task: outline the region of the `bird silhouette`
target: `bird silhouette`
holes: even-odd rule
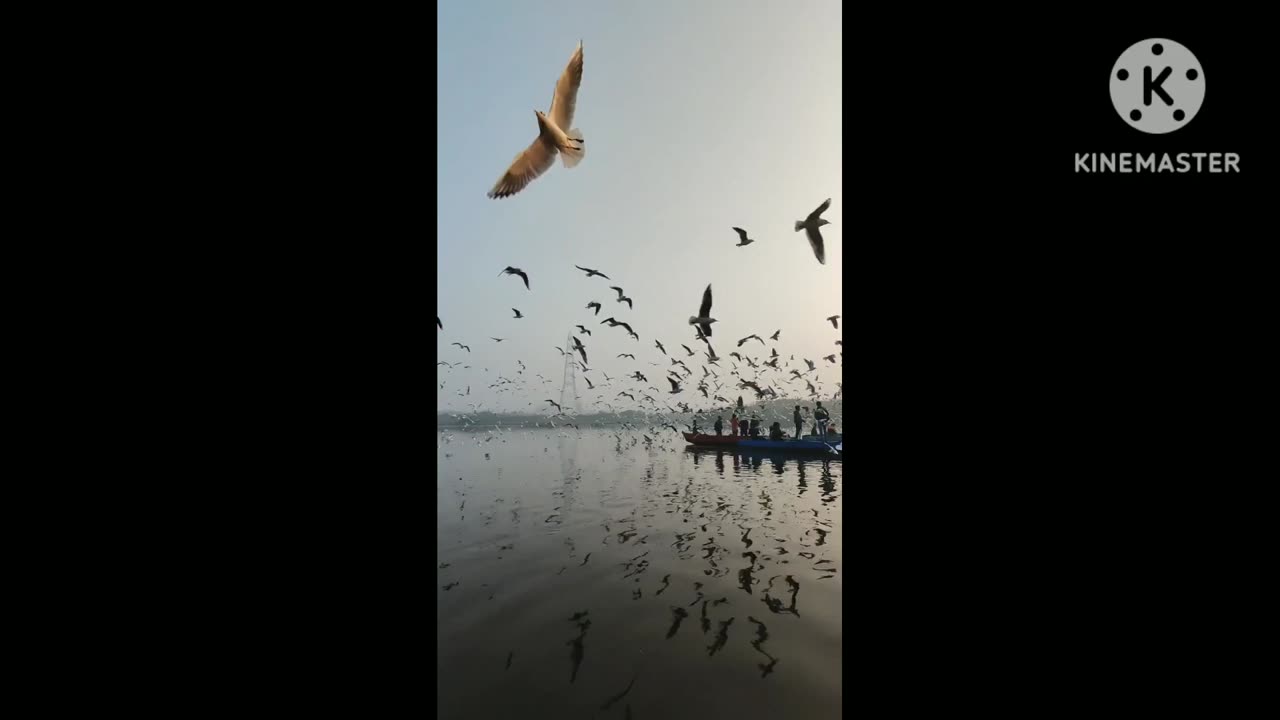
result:
[[[544,402],[551,404],[556,407],[559,412],[563,412],[563,410],[559,403],[557,403],[554,401],[549,399]]]
[[[755,242],[753,239],[748,238],[747,233],[744,229],[737,227],[731,228],[739,235],[740,241],[736,246],[739,247],[745,246]]]
[[[838,319],[842,316],[838,315],[834,315],[827,318],[826,319],[831,322],[834,328],[838,330],[839,328],[838,323]]]
[[[655,344],[658,349],[665,355],[667,354],[663,345],[659,341],[655,339]]]
[[[679,382],[672,378],[668,377],[668,381],[672,387],[670,394],[676,394],[681,392],[681,387]]]
[[[831,205],[831,199],[829,198],[815,210],[807,216],[805,220],[795,222],[795,231],[805,230],[808,239],[815,256],[820,264],[825,264],[825,255],[823,239],[818,228],[831,223],[819,217]]]
[[[588,309],[594,308],[596,317],[597,317],[602,305],[598,302],[593,301],[587,304],[586,307]]]
[[[747,341],[754,338],[758,340],[763,346],[765,341],[755,334],[753,334],[739,340],[737,345],[740,347]]]
[[[835,353],[830,355],[826,356],[825,355],[823,359],[825,359],[832,363],[836,363],[836,357]]]
[[[517,309],[513,308],[512,309],[514,313],[514,318],[512,319],[519,319],[524,317],[521,312]]]
[[[437,324],[439,329],[441,330],[443,329],[443,325],[439,316],[437,316]]]
[[[618,358],[625,357],[629,358],[634,360],[635,358],[633,354],[626,353],[622,353],[617,355]]]
[[[575,265],[575,268],[586,272],[588,278],[594,276],[598,276],[602,277],[606,279],[610,279],[609,277],[600,271]]]
[[[529,284],[529,279],[526,273],[520,269],[509,266],[499,273],[501,275],[505,274],[510,275],[516,275],[522,278],[527,289],[530,289]]]
[[[703,294],[698,316],[689,317],[689,324],[697,326],[701,334],[704,338],[712,336],[711,324],[718,321],[710,316],[712,305],[712,293],[711,286],[709,283]]]
[[[779,329],[772,335],[770,337],[771,340],[777,341],[779,338],[781,330]]]
[[[451,344],[459,347],[469,352],[471,351],[469,347],[469,346],[456,342],[455,342]]]
[[[575,348],[580,354],[583,360],[584,365],[588,362],[584,347],[577,336],[573,336],[572,338]]]
[[[585,334],[589,336],[591,335],[591,331],[580,324],[575,326],[580,330],[580,333]]]

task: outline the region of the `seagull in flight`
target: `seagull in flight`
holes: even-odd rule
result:
[[[819,230],[821,226],[830,224],[828,221],[819,217],[822,213],[828,209],[832,200],[829,198],[803,220],[795,222],[795,231],[805,230],[810,244],[816,258],[820,264],[825,264],[825,254],[823,240]]]
[[[559,412],[563,412],[563,408],[559,404],[552,400],[549,399],[544,402],[551,404],[556,407]]]
[[[587,358],[584,347],[577,336],[573,336],[572,338],[574,345],[574,349],[578,351],[581,355],[583,362],[584,366],[588,363]]]
[[[629,358],[634,360],[635,358],[633,354],[626,353],[622,353],[617,355],[618,358],[625,357]]]
[[[811,371],[815,370],[815,362],[804,358],[804,362],[808,365],[809,371]]]
[[[655,344],[658,349],[665,355],[667,354],[663,345],[659,341],[655,339]]]
[[[755,334],[752,334],[738,341],[738,346],[740,347],[747,341],[754,338],[761,342],[763,346],[765,341]]]
[[[686,351],[687,355],[688,356],[692,356],[695,354],[687,345],[681,344],[681,347]]]
[[[512,308],[512,309],[514,313],[514,318],[512,319],[519,319],[524,317],[520,311],[518,309]]]
[[[574,267],[587,273],[587,277],[598,276],[602,277],[606,279],[610,279],[609,277],[600,271],[575,265]]]
[[[619,287],[615,286],[610,286],[610,289],[614,289],[618,293],[618,297],[616,302],[628,302],[629,307],[633,307],[631,298],[625,296],[623,289]]]
[[[671,377],[667,377],[668,381],[672,387],[670,394],[676,394],[681,392],[681,387],[679,382]]]
[[[466,350],[468,352],[472,351],[468,348],[470,347],[457,342],[453,342],[455,343],[451,343],[451,344],[459,347]]]
[[[500,276],[504,274],[511,275],[516,275],[522,278],[527,289],[529,289],[529,280],[527,274],[523,271],[521,269],[508,266],[504,270],[500,272]]]
[[[496,342],[501,342],[505,339],[492,337],[490,338]]]
[[[590,330],[581,325],[574,326],[579,329],[581,334],[585,334],[589,336],[592,334]]]
[[[703,337],[712,337],[711,323],[718,321],[710,316],[712,305],[712,292],[710,283],[706,288],[703,295],[698,315],[689,318],[689,324],[698,326]]]
[[[830,355],[826,356],[825,355],[823,359],[827,360],[832,363],[834,364],[836,361],[836,357],[835,353]]]
[[[838,323],[838,319],[842,316],[838,315],[834,315],[827,318],[826,319],[831,322],[834,328],[838,330],[839,328]]]
[[[594,308],[595,314],[597,317],[601,307],[601,303],[592,301],[594,302],[587,303],[586,308],[589,309]]]
[[[551,168],[558,153],[567,169],[577,165],[585,156],[584,137],[579,129],[570,129],[583,74],[583,49],[581,41],[554,88],[552,104],[547,113],[535,110],[539,134],[529,147],[517,155],[510,166],[487,195],[491,198],[504,198],[518,193]]]
[[[439,316],[437,316],[437,324],[439,329],[442,330],[443,326]]]
[[[739,247],[745,246],[755,242],[753,239],[748,238],[746,231],[738,227],[731,228],[739,235],[740,241],[736,246]]]
[[[780,338],[779,337],[781,330],[777,330],[774,334],[770,336],[770,339],[776,341]]]

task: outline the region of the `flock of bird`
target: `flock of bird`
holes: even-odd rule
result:
[[[654,338],[654,349],[670,361],[665,378],[670,387],[668,395],[681,395],[692,381],[706,404],[695,409],[685,402],[663,404],[671,413],[698,413],[715,408],[724,409],[734,401],[724,395],[739,395],[742,390],[752,390],[758,400],[792,397],[819,399],[825,397],[814,360],[803,359],[807,369],[793,368],[794,355],[783,361],[776,347],[781,329],[768,336],[775,345],[767,359],[736,352],[723,359],[712,346],[713,325],[719,321],[712,316],[713,294],[710,283],[703,292],[696,313],[688,318],[695,348],[700,341],[705,347],[699,358],[701,376],[684,361],[699,356],[688,344],[680,343],[685,358],[668,357],[666,345]],[[571,127],[583,74],[583,47],[580,41],[555,87],[548,112],[535,111],[539,136],[516,157],[488,194],[490,198],[505,198],[521,192],[552,166],[559,155],[567,169],[576,166],[585,156],[585,140],[580,130]],[[579,338],[592,336],[592,329],[577,323],[570,348],[554,347],[579,367],[588,390],[598,395],[590,402],[613,413],[628,409],[659,413],[664,409],[648,391],[663,392],[639,370],[617,378],[601,371],[604,381],[592,381],[587,345]],[[820,228],[831,223],[820,216],[832,205],[830,197],[795,225],[795,232],[804,231],[817,262],[825,265],[825,250]],[[551,379],[538,375],[544,388],[532,387],[525,375],[524,361],[516,359],[519,369],[512,378],[499,374],[489,388],[498,392],[531,393],[537,390],[559,390]],[[585,304],[595,327],[622,328],[632,341],[640,341],[640,335],[629,323],[612,316],[595,323],[604,305],[594,298]],[[616,293],[615,304],[634,310],[634,301],[619,284],[607,287]],[[529,274],[521,268],[507,266],[498,275],[516,276],[532,292]],[[597,269],[574,265],[588,279],[598,277],[611,282],[610,276]],[[733,227],[740,248],[755,242],[743,228]],[[755,332],[737,341],[738,349],[751,340],[757,340],[763,349],[769,345]],[[566,412],[559,401],[550,398],[540,403],[560,415]],[[471,346],[455,341],[450,344],[470,354]],[[834,365],[842,351],[821,358]],[[617,353],[615,358],[636,360],[635,353]],[[520,309],[512,307],[515,321],[526,317]],[[826,318],[839,331],[837,314]],[[451,370],[462,363],[437,362]],[[621,406],[620,398],[628,398],[635,406]],[[445,331],[444,321],[437,315],[438,330]],[[801,382],[806,386],[804,392],[792,384]],[[470,387],[457,395],[465,397],[470,394]],[[840,387],[828,397],[839,398]],[[497,344],[505,339],[489,336]]]

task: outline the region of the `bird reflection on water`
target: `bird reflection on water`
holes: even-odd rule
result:
[[[560,707],[567,716],[590,716],[693,717],[692,706],[680,708],[675,691],[698,687],[723,699],[716,713],[746,717],[804,711],[805,717],[827,717],[839,703],[841,543],[839,510],[842,463],[838,457],[791,456],[733,448],[685,449],[676,431],[664,431],[649,443],[639,442],[636,430],[562,428],[510,433],[494,443],[477,444],[477,433],[452,433],[449,457],[438,455],[440,555],[437,559],[440,714],[445,717],[515,717],[535,708]],[[805,493],[816,467],[820,493]]]

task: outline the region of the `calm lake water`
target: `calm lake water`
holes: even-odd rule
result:
[[[649,434],[651,445],[635,430],[565,430],[437,431],[438,715],[453,718],[835,718],[841,715],[842,553],[841,460],[741,451],[691,450],[671,429]]]

